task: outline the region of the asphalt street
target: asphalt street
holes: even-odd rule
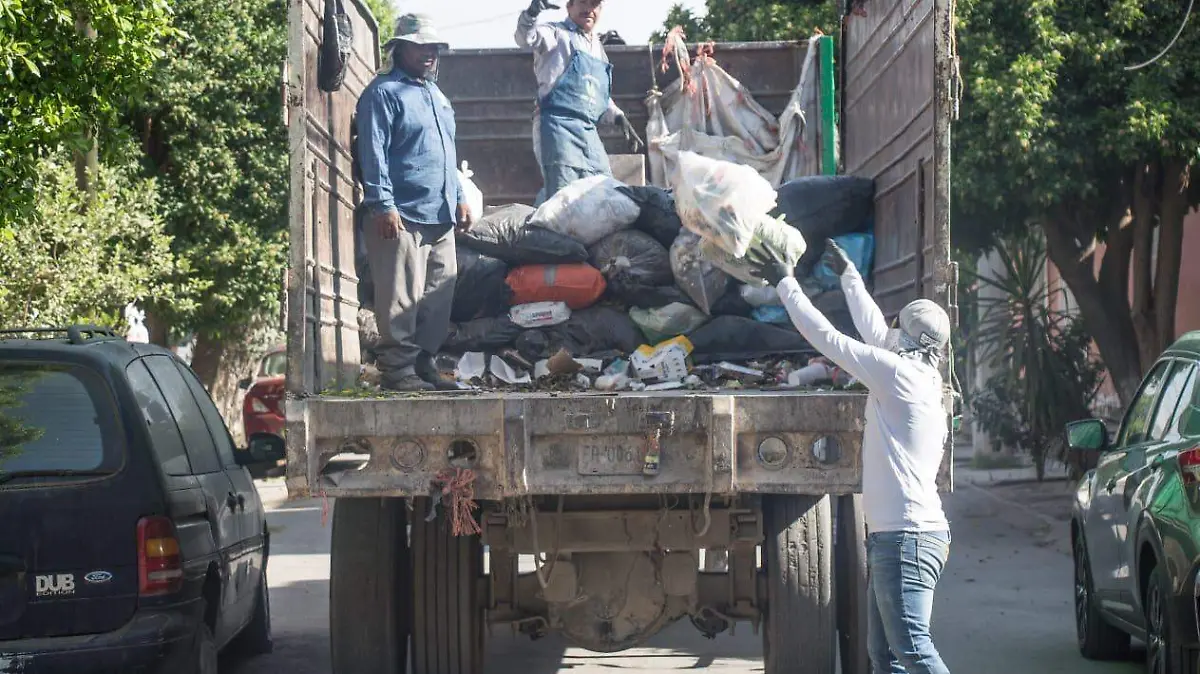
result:
[[[968,485],[945,498],[953,530],[951,557],[939,587],[933,626],[934,639],[951,671],[978,674],[1009,674],[1013,672],[1068,674],[1133,674],[1144,670],[1140,662],[1094,663],[1083,660],[1076,651],[1073,622],[1071,561],[1064,541],[1066,525],[1039,517],[1017,505],[1002,501],[983,489]],[[328,634],[329,527],[322,523],[325,504],[316,499],[279,503],[277,486],[262,487],[268,505],[273,548],[269,569],[276,649],[273,654],[250,660],[223,659],[221,670],[227,674],[326,674],[330,672]],[[722,672],[761,672],[761,639],[746,625],[739,625],[736,635],[723,634],[714,640],[703,639],[686,620],[657,636],[647,647],[618,654],[592,654],[551,637],[534,643],[498,627],[489,638],[489,674],[610,674],[615,671],[633,674],[654,674],[686,669],[709,669]]]

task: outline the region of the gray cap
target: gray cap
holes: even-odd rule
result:
[[[904,307],[899,314],[899,329],[921,349],[934,349],[939,351],[946,346],[950,338],[951,327],[948,315],[939,305],[929,299],[921,299],[912,302]]]
[[[440,39],[431,19],[428,15],[416,13],[409,13],[401,16],[395,21],[394,36],[385,43],[384,48],[389,49],[395,46],[397,42],[408,42],[420,45],[435,45],[442,49],[447,49],[450,45]]]

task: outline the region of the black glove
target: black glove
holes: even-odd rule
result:
[[[831,239],[827,239],[825,251],[822,258],[823,263],[826,265],[839,277],[845,274],[849,269],[854,268],[853,263],[843,249]]]
[[[559,9],[559,5],[552,4],[547,0],[533,0],[526,11],[529,16],[536,17],[543,11],[549,9],[555,10]]]
[[[636,154],[641,153],[644,147],[644,143],[637,133],[633,125],[624,114],[619,114],[616,119],[616,123],[621,129],[627,143],[632,153]]]
[[[750,273],[756,278],[764,280],[772,287],[776,287],[783,279],[794,277],[794,268],[771,255],[756,250],[752,250],[746,254],[746,259],[750,264]]]

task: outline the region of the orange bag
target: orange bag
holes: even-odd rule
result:
[[[508,275],[506,281],[512,292],[511,304],[517,305],[541,302],[564,302],[573,310],[585,309],[596,303],[606,290],[606,281],[599,270],[587,264],[576,264],[523,266],[512,270]]]

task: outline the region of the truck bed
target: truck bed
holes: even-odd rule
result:
[[[470,468],[476,475],[475,498],[485,500],[541,495],[704,493],[851,493],[860,490],[864,392],[749,391],[687,391],[599,393],[435,393],[372,399],[318,396],[288,400],[289,433],[303,433],[308,455],[288,455],[289,462],[306,466],[307,485],[329,496],[380,495],[406,496],[427,495],[434,477],[452,467]],[[643,476],[643,457],[656,436],[662,461],[657,476]]]

